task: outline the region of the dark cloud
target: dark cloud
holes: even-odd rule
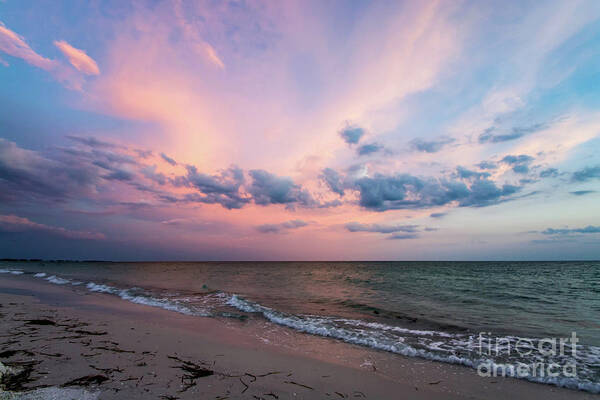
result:
[[[520,187],[506,184],[500,187],[494,182],[485,178],[477,179],[468,186],[464,182],[456,180],[429,178],[420,178],[406,174],[391,176],[378,174],[373,177],[366,177],[358,179],[353,183],[353,188],[359,192],[359,203],[362,207],[377,211],[384,211],[394,209],[414,209],[440,206],[455,202],[461,207],[480,207],[492,205],[508,200],[511,195],[519,191]]]
[[[430,153],[435,153],[441,150],[445,146],[455,141],[455,139],[448,137],[442,137],[437,139],[428,141],[417,138],[410,142],[410,147],[415,151]]]
[[[144,177],[145,176],[148,179],[155,182],[160,185],[165,185],[167,182],[167,177],[162,173],[157,172],[156,169],[156,165],[150,165],[148,166],[142,167],[140,171]]]
[[[228,209],[236,209],[242,207],[251,200],[241,194],[240,189],[245,180],[243,172],[239,167],[233,166],[226,170],[221,171],[219,175],[209,175],[204,173],[200,173],[195,166],[186,165],[187,175],[183,180],[185,185],[196,189],[201,193],[194,196],[188,196],[187,200],[201,202],[209,204],[219,204]]]
[[[417,234],[406,233],[404,234],[395,234],[388,237],[388,239],[393,240],[399,240],[414,239],[419,237],[419,235]]]
[[[522,186],[523,185],[528,184],[536,182],[536,180],[534,179],[524,178],[526,179],[520,179],[519,182]]]
[[[343,197],[344,193],[344,186],[342,178],[338,172],[330,168],[325,168],[320,175],[320,179],[323,180],[328,187],[331,191],[338,194]]]
[[[539,175],[541,177],[539,178],[544,178],[555,177],[559,175],[559,173],[558,169],[554,168],[548,168],[546,169],[541,171]]]
[[[299,205],[310,207],[318,205],[308,191],[297,185],[289,177],[280,177],[263,170],[250,170],[249,173],[252,179],[252,183],[248,189],[248,191],[252,196],[255,203],[261,205],[280,204],[284,204],[289,207],[293,207]]]
[[[346,143],[351,145],[353,144],[357,144],[364,135],[366,133],[364,129],[360,127],[353,125],[348,125],[339,132],[339,133],[342,138]]]
[[[511,165],[527,164],[534,160],[534,158],[528,155],[507,155],[500,161],[502,162]]]
[[[433,213],[429,215],[431,216],[429,217],[434,218],[441,218],[447,215],[447,213]]]
[[[45,154],[19,148],[15,143],[0,139],[0,203],[5,202],[92,200],[97,197],[97,192],[106,191],[106,187],[117,183],[127,185],[139,191],[151,194],[162,203],[195,203],[218,204],[228,209],[237,209],[253,201],[258,205],[283,204],[290,209],[298,206],[320,208],[336,207],[343,203],[339,200],[320,202],[314,199],[310,192],[293,182],[290,178],[280,177],[263,170],[250,170],[251,184],[246,184],[244,171],[235,165],[215,174],[200,173],[195,166],[187,165],[185,175],[166,175],[157,171],[156,165],[148,165],[142,157],[135,158],[139,151],[121,147],[108,148],[94,141],[85,140],[83,142],[97,146],[89,149],[59,148]],[[335,188],[335,171],[323,172],[329,186]],[[190,188],[194,192],[181,194],[170,190],[174,188]],[[343,194],[343,186],[338,182],[337,190]]]
[[[524,174],[528,173],[529,171],[529,166],[525,164],[518,164],[520,165],[516,165],[512,168],[515,173]]]
[[[307,226],[309,224],[307,222],[300,220],[292,220],[277,224],[266,224],[260,225],[255,227],[258,232],[265,233],[283,233],[293,229],[296,229]]]
[[[108,174],[103,176],[104,179],[111,180],[125,181],[129,181],[133,180],[134,176],[131,172],[123,170],[113,170],[112,172]]]
[[[497,143],[509,141],[518,139],[524,136],[546,128],[547,124],[539,123],[530,126],[522,127],[513,127],[510,131],[502,133],[495,133],[498,129],[494,127],[489,128],[484,131],[479,137],[479,143]]]
[[[572,178],[573,181],[582,182],[587,181],[592,179],[596,179],[600,178],[600,165],[594,166],[586,167],[573,173]]]
[[[67,138],[75,142],[94,148],[117,148],[121,146],[109,142],[103,141],[93,137],[85,137],[70,135],[68,135]]]
[[[497,164],[493,162],[489,161],[483,161],[478,164],[475,165],[481,169],[486,170],[496,169],[497,168]]]
[[[138,154],[138,156],[144,159],[146,159],[152,156],[153,154],[154,153],[150,150],[135,149],[136,154]]]
[[[528,155],[506,155],[501,161],[501,162],[512,166],[512,169],[515,173],[524,174],[529,172],[529,164],[535,159]]]
[[[583,190],[579,191],[574,191],[569,193],[576,196],[581,196],[589,194],[596,193],[596,191],[592,190]]]
[[[45,201],[62,201],[72,197],[80,196],[87,192],[91,192],[99,181],[98,168],[82,161],[76,157],[64,154],[56,159],[50,159],[36,152],[20,148],[13,142],[0,138],[0,202],[9,201],[25,202],[30,200]]]
[[[559,235],[582,234],[591,234],[600,233],[600,226],[594,226],[590,225],[583,228],[565,229],[560,229],[548,228],[540,233],[546,235]]]
[[[61,227],[51,226],[34,222],[26,218],[13,215],[0,215],[0,232],[29,232],[34,231],[47,233],[71,239],[96,240],[105,239],[105,235],[101,233],[71,230]]]
[[[162,159],[168,163],[169,164],[173,166],[177,165],[177,162],[173,159],[169,157],[164,153],[161,153],[160,155]]]
[[[417,225],[394,225],[372,224],[364,224],[356,222],[350,222],[345,225],[346,229],[351,232],[363,232],[386,233],[403,232],[412,233],[417,231],[419,226]]]
[[[367,155],[378,152],[384,150],[384,146],[377,143],[370,143],[368,144],[362,145],[357,148],[357,154],[361,156],[366,155]]]
[[[456,174],[459,178],[464,179],[469,179],[473,178],[478,179],[487,178],[491,176],[491,174],[486,172],[477,172],[470,170],[467,169],[459,165],[456,169]]]

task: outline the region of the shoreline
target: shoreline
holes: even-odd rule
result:
[[[368,398],[463,399],[470,398],[493,399],[542,397],[548,399],[581,398],[598,398],[589,393],[509,378],[480,378],[473,369],[382,352],[325,338],[287,331],[284,342],[275,344],[257,332],[269,328],[268,323],[251,326],[243,322],[189,316],[129,302],[101,293],[78,294],[66,287],[39,282],[20,276],[0,276],[0,311],[3,323],[0,334],[0,355],[14,353],[9,357],[0,357],[2,363],[33,363],[29,381],[22,385],[22,390],[42,385],[86,388],[99,393],[99,399],[168,398],[281,398]],[[78,380],[85,377],[96,377],[90,381]],[[274,333],[280,335],[283,328]]]

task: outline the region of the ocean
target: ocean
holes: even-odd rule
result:
[[[242,324],[257,320],[307,334],[322,336],[382,351],[471,367],[482,373],[501,365],[515,376],[533,381],[600,393],[600,262],[322,262],[86,262],[0,261],[0,273],[26,276],[53,284],[64,285],[80,293],[99,292],[120,297],[124,300],[203,318],[233,319]],[[558,375],[542,371],[535,373],[535,363],[554,365]],[[527,375],[513,373],[521,365],[534,366]],[[562,367],[576,366],[576,375]]]

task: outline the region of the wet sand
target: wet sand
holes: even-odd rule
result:
[[[1,398],[13,398],[165,399],[400,399],[545,399],[598,398],[591,394],[508,378],[481,378],[470,368],[404,357],[355,346],[329,339],[288,331],[282,328],[270,333],[277,341],[269,339],[268,324],[254,326],[245,321],[226,321],[188,316],[156,308],[130,303],[109,295],[97,293],[80,294],[67,286],[52,285],[21,276],[0,276],[0,362],[14,370],[3,377]]]

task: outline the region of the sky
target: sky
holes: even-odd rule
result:
[[[587,1],[193,1],[116,1],[0,0],[0,258],[24,258],[119,260],[519,260],[600,259],[600,1]]]

